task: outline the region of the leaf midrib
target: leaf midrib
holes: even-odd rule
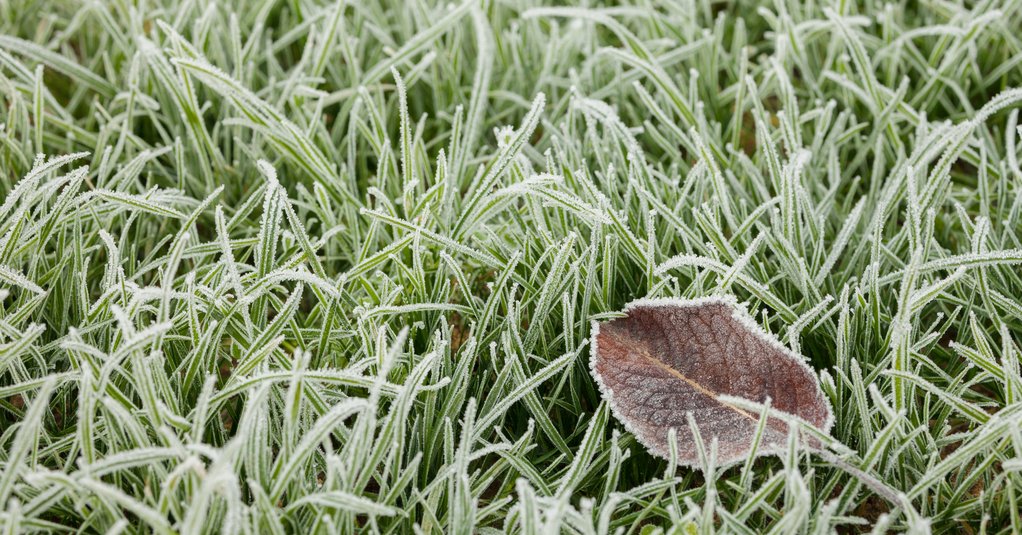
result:
[[[705,387],[696,381],[651,355],[648,351],[643,350],[638,353],[644,358],[663,370],[688,384],[701,393],[712,399],[721,405],[730,409],[748,418],[754,422],[758,423],[759,419],[746,411],[719,399],[717,393]]]

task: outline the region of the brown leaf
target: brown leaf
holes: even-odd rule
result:
[[[817,377],[801,357],[785,347],[777,338],[765,332],[732,297],[713,297],[690,300],[672,299],[637,300],[626,306],[627,316],[592,326],[591,370],[614,415],[655,455],[668,458],[668,429],[676,428],[679,464],[694,466],[698,465],[696,446],[685,415],[690,412],[707,447],[714,436],[718,441],[718,465],[725,466],[747,459],[759,420],[759,414],[720,401],[720,394],[761,403],[769,401],[772,409],[796,416],[828,433],[833,419],[829,403],[819,388]],[[779,418],[770,417],[756,455],[779,454],[787,449],[788,424]]]

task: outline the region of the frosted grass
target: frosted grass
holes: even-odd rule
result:
[[[722,533],[872,531],[1009,533],[1022,531],[1021,339],[1022,171],[1019,167],[1022,7],[1016,2],[720,2],[614,1],[567,7],[484,0],[339,3],[316,0],[211,4],[185,1],[138,3],[15,0],[0,6],[0,524],[5,532],[448,533]],[[733,299],[746,304],[756,323],[806,356],[835,412],[829,436],[801,425],[779,456],[722,468],[712,441],[701,443],[700,462],[710,479],[651,456],[609,412],[586,366],[592,320],[610,319],[634,299]],[[804,434],[826,443],[829,455],[805,447]],[[765,421],[770,405],[744,402]]]

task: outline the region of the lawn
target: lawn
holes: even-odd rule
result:
[[[1019,533],[1022,529],[1022,127],[1022,3],[1015,0],[738,0],[595,0],[557,7],[534,0],[248,0],[0,0],[0,526],[4,532],[165,533],[842,533]],[[698,467],[653,455],[619,422],[589,370],[594,322],[611,321],[633,300],[715,298],[743,302],[758,324],[807,361],[834,413],[828,437],[806,424],[794,426],[784,451],[724,467],[716,462],[717,442],[701,443]]]

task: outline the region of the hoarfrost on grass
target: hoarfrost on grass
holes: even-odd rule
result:
[[[253,2],[245,6],[173,1],[143,4],[7,2],[0,10],[0,520],[8,532],[53,530],[283,532],[634,532],[676,525],[703,533],[861,530],[1013,532],[1022,530],[1019,432],[1022,230],[1019,105],[1022,100],[1022,4],[1002,0],[977,4],[860,3],[615,1],[586,7],[529,7],[493,1]],[[586,369],[592,321],[618,321],[628,301],[733,296],[757,312],[748,327],[782,334],[805,357],[835,415],[829,437],[801,421],[801,432],[825,444],[834,458],[809,454],[795,434],[771,442],[774,453],[725,469],[726,443],[695,439],[695,463],[716,476],[695,480],[679,465],[688,421],[667,437],[666,460],[652,459],[615,420]],[[778,407],[727,398],[766,425]]]

